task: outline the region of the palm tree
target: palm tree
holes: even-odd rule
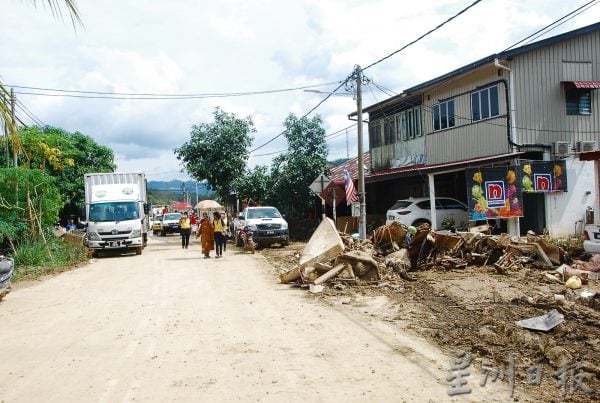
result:
[[[16,151],[20,149],[20,143],[17,134],[17,128],[12,116],[10,103],[11,95],[0,80],[0,121],[4,121],[8,130],[13,147]],[[47,5],[54,17],[58,17],[62,18],[63,14],[63,9],[66,9],[69,15],[74,28],[78,25],[83,25],[77,8],[75,0],[46,0]],[[38,0],[30,0],[35,7],[39,4]]]

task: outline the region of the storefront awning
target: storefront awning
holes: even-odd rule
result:
[[[429,165],[418,165],[393,169],[389,169],[373,172],[365,177],[365,183],[371,183],[415,175],[420,175],[430,173],[442,173],[459,170],[470,167],[476,167],[497,162],[507,161],[512,159],[519,158],[524,152],[520,152],[510,153],[491,156],[482,157],[459,161]]]
[[[573,86],[578,89],[600,89],[600,81],[564,81],[565,84],[568,84]]]

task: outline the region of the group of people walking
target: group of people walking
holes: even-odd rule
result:
[[[222,257],[223,251],[226,250],[226,233],[227,228],[221,214],[217,212],[213,212],[213,219],[211,220],[208,213],[204,212],[200,221],[196,234],[196,238],[201,237],[202,252],[205,259],[210,258],[210,251],[216,250],[216,258]],[[192,226],[196,226],[185,212],[179,222],[182,241],[182,248],[188,249],[189,241],[191,234]]]

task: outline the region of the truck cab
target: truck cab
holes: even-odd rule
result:
[[[136,254],[140,255],[147,242],[148,220],[147,214],[149,209],[146,199],[146,180],[143,173],[100,173],[96,174],[86,174],[84,177],[86,205],[81,207],[80,216],[86,224],[86,246],[92,250],[93,255],[97,255],[99,251],[118,250],[134,250]]]

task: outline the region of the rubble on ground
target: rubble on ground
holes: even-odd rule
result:
[[[325,218],[307,243],[294,268],[280,274],[280,282],[310,287],[313,292],[319,292],[326,283],[354,285],[359,284],[374,284],[393,281],[417,281],[416,272],[424,270],[448,270],[463,269],[469,266],[487,267],[493,273],[504,275],[527,268],[539,270],[545,281],[563,284],[568,288],[575,289],[600,278],[600,257],[594,257],[588,262],[575,260],[563,249],[530,232],[525,238],[512,237],[507,234],[491,235],[487,225],[475,227],[467,232],[433,231],[425,224],[417,229],[394,223],[377,228],[369,239],[361,240],[354,236],[339,234],[330,218]]]
[[[302,248],[312,243],[298,243],[296,249],[267,249],[263,252],[282,279],[289,271],[298,270],[298,276],[293,280],[281,282],[309,289],[318,298],[333,304],[350,305],[368,318],[375,317],[387,322],[393,322],[400,330],[414,332],[430,340],[448,352],[465,351],[472,354],[477,363],[492,362],[502,368],[511,353],[515,358],[514,366],[517,389],[537,397],[531,401],[562,401],[593,402],[600,401],[600,336],[600,254],[591,257],[583,252],[581,239],[555,240],[533,234],[523,237],[490,234],[488,226],[474,227],[468,232],[431,231],[426,225],[413,231],[398,224],[379,227],[367,241],[333,231],[326,234],[337,242],[341,240],[344,248],[336,255],[319,255],[319,244],[311,244],[310,262],[299,266]],[[573,376],[583,379],[592,392],[579,390],[571,392],[565,397],[556,385],[556,375],[567,365],[571,365]],[[543,383],[532,385],[528,377],[531,368],[544,368]],[[378,279],[373,278],[373,261],[377,265]],[[371,268],[371,273],[365,275],[365,265]],[[544,326],[530,326],[540,320]]]

